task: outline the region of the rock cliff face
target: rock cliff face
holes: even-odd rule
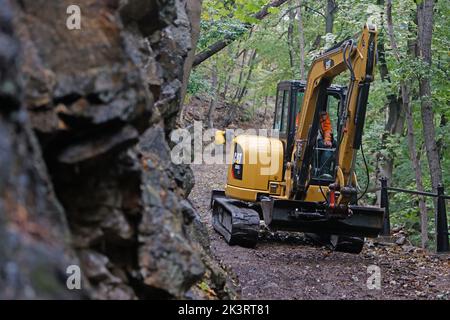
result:
[[[0,289],[0,299],[67,298],[79,298],[81,294],[68,291],[65,284],[65,266],[77,262],[68,245],[68,230],[63,209],[54,194],[41,154],[39,145],[29,125],[29,119],[24,107],[22,98],[23,93],[19,75],[19,64],[20,44],[14,32],[12,24],[13,15],[8,2],[0,0],[0,77]]]
[[[66,27],[67,9],[72,1],[21,0],[17,1],[0,0],[1,14],[0,59],[1,77],[0,161],[0,266],[6,276],[0,276],[0,283],[17,281],[16,274],[30,282],[37,262],[44,262],[43,282],[55,283],[50,291],[30,283],[36,297],[73,297],[65,287],[65,266],[71,263],[80,263],[86,297],[108,299],[163,298],[182,297],[205,273],[205,252],[191,236],[199,234],[192,225],[197,220],[196,213],[185,199],[194,183],[190,168],[172,165],[167,136],[174,126],[180,103],[184,61],[191,46],[189,21],[184,0],[82,0],[76,1],[81,10],[81,30],[70,30]],[[25,297],[28,291],[19,285],[16,289],[0,290],[0,297]],[[25,257],[22,261],[15,246],[20,247]],[[33,239],[29,243],[24,237]],[[209,261],[206,267],[211,270]]]

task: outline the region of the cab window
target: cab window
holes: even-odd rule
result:
[[[298,111],[297,110],[298,114],[301,110],[304,96],[304,92],[302,91],[297,91],[297,101]]]
[[[289,93],[288,91],[284,91],[283,94],[283,113],[281,127],[280,132],[285,133],[287,132],[288,121],[289,105]]]
[[[274,129],[279,130],[281,130],[281,122],[282,114],[283,96],[283,91],[281,90],[279,90],[277,94],[277,100],[276,111],[275,116]]]
[[[338,128],[337,127],[339,120],[338,122],[338,117],[340,109],[340,97],[335,95],[329,94],[328,96],[327,107],[328,115],[329,113],[331,123],[333,127],[333,133],[336,133]]]
[[[279,130],[281,134],[282,133],[286,133],[287,131],[288,122],[289,102],[289,91],[287,90],[280,90],[278,91],[277,100],[277,104],[275,118],[274,129]]]

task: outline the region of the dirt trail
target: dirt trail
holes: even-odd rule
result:
[[[196,184],[189,198],[200,212],[202,221],[208,226],[212,252],[221,263],[235,274],[241,289],[242,299],[446,299],[450,299],[450,256],[423,253],[420,249],[409,246],[385,245],[374,244],[369,241],[360,255],[333,252],[323,247],[315,247],[303,238],[302,234],[291,234],[279,233],[275,234],[261,233],[257,249],[247,249],[236,246],[230,247],[224,241],[212,228],[210,220],[209,201],[210,191],[214,188],[223,189],[226,179],[226,166],[196,165],[192,167],[195,174]],[[369,290],[366,285],[369,275],[367,267],[371,265],[375,265],[381,268],[381,290]]]

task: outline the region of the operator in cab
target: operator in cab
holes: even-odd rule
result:
[[[318,140],[318,148],[322,149],[319,153],[319,170],[320,174],[328,175],[332,175],[331,169],[333,161],[334,161],[332,148],[336,146],[333,137],[332,125],[331,124],[330,117],[327,111],[321,111],[319,117],[320,115],[320,136]]]

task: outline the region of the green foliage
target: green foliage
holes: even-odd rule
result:
[[[191,74],[189,80],[187,88],[187,93],[192,96],[204,93],[209,93],[210,89],[210,84],[208,80],[203,75],[198,72],[194,70]]]
[[[203,20],[200,25],[202,33],[198,43],[199,51],[205,48],[211,44],[219,40],[229,37],[241,36],[247,32],[248,32],[247,26],[241,22],[235,19],[220,19],[222,20],[215,21],[211,20],[207,21]]]

